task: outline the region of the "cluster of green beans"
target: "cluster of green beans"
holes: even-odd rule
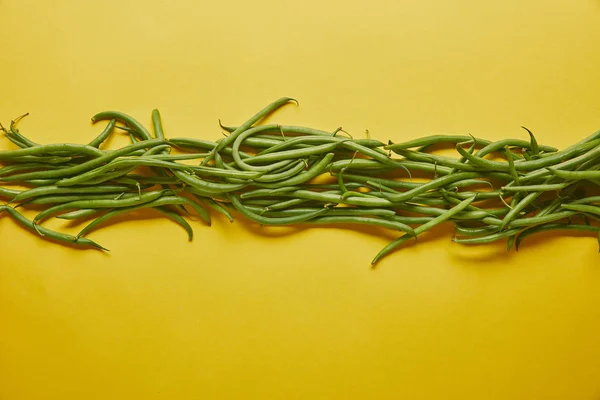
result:
[[[600,131],[563,150],[539,144],[527,128],[528,140],[507,139],[494,142],[472,136],[440,135],[424,137],[402,143],[385,143],[369,138],[354,138],[342,130],[326,131],[306,127],[259,123],[266,117],[295,99],[281,98],[265,107],[239,126],[220,126],[226,136],[216,141],[185,137],[165,137],[159,110],[152,110],[150,130],[129,115],[114,111],[101,112],[92,118],[93,123],[108,122],[102,132],[87,144],[38,144],[25,137],[16,127],[21,117],[0,128],[19,149],[0,151],[0,197],[8,201],[0,207],[0,213],[10,215],[16,222],[44,238],[73,246],[106,249],[85,236],[113,218],[141,209],[151,209],[181,225],[192,241],[193,230],[185,218],[198,218],[211,225],[211,209],[233,221],[232,212],[261,225],[368,225],[401,231],[401,236],[384,247],[373,259],[372,265],[404,243],[445,222],[453,223],[456,231],[454,242],[468,244],[491,243],[505,238],[509,249],[518,248],[524,238],[544,231],[565,230],[597,234],[600,245]],[[42,226],[50,217],[87,222],[75,237]],[[114,131],[129,135],[131,143],[118,149],[100,148]],[[32,220],[26,218],[19,208],[39,211]],[[451,151],[454,156],[440,154],[439,148]]]

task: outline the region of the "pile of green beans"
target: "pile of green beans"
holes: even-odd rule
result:
[[[453,135],[433,135],[401,143],[383,142],[368,137],[356,139],[340,129],[326,131],[307,127],[260,123],[264,118],[295,99],[280,98],[259,111],[239,126],[220,126],[226,136],[215,141],[186,137],[166,137],[159,110],[151,111],[151,130],[127,114],[107,110],[93,116],[92,123],[107,122],[101,133],[87,144],[39,144],[24,136],[17,127],[23,116],[0,128],[17,149],[0,151],[0,197],[8,202],[0,207],[0,215],[8,215],[25,228],[45,239],[75,247],[107,249],[85,236],[113,218],[141,209],[152,210],[182,226],[192,241],[193,230],[187,219],[196,218],[211,226],[211,211],[222,214],[232,222],[234,213],[260,225],[346,225],[357,228],[367,225],[399,231],[401,235],[382,249],[372,261],[373,265],[407,241],[416,240],[420,235],[445,222],[455,224],[454,243],[480,244],[506,240],[508,249],[518,248],[526,237],[546,231],[573,231],[596,234],[600,242],[600,130],[563,150],[538,143],[533,133],[525,128],[529,139],[506,139],[495,142],[471,136]],[[43,227],[43,222],[51,217],[87,222],[78,235],[69,235]],[[117,149],[103,149],[107,138],[119,132],[129,136],[130,144]],[[30,220],[19,209],[35,210],[37,214]],[[455,156],[439,154],[440,146]]]

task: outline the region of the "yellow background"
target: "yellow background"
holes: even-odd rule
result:
[[[248,399],[600,399],[600,267],[596,239],[552,236],[525,244],[520,253],[506,253],[504,243],[474,248],[451,244],[449,227],[439,229],[388,257],[372,272],[368,262],[395,235],[331,229],[267,229],[217,218],[210,229],[195,221],[196,238],[189,244],[181,227],[163,219],[130,221],[102,229],[89,236],[113,250],[108,256],[94,251],[79,252],[47,243],[0,217],[0,399]],[[20,126],[23,133],[40,142],[87,142],[103,128],[89,124],[90,116],[105,109],[124,110],[149,125],[151,109],[161,109],[167,136],[189,136],[214,140],[221,135],[216,119],[235,126],[278,96],[295,96],[302,106],[287,106],[269,120],[332,130],[339,126],[359,137],[367,128],[373,138],[403,140],[434,133],[471,133],[491,139],[525,136],[521,124],[535,131],[538,141],[562,148],[600,128],[600,4],[597,0],[457,1],[310,0],[204,1],[50,1],[0,0],[0,120],[4,123],[25,112],[32,113]],[[3,137],[0,149],[13,148]]]

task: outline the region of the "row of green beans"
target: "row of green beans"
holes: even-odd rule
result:
[[[261,225],[346,225],[357,228],[366,225],[399,231],[401,235],[382,249],[373,260],[374,264],[403,244],[448,221],[455,226],[454,243],[479,244],[506,240],[508,249],[518,248],[526,237],[546,231],[572,231],[595,234],[600,240],[600,130],[563,150],[538,143],[533,133],[525,128],[528,138],[493,141],[464,135],[434,135],[397,143],[353,137],[341,129],[326,131],[307,127],[259,123],[268,116],[295,99],[281,98],[263,108],[239,126],[220,126],[226,136],[215,141],[186,137],[166,137],[158,109],[151,112],[151,130],[129,115],[114,111],[101,112],[92,117],[92,123],[107,122],[101,133],[86,144],[38,144],[19,132],[18,125],[23,116],[0,128],[16,148],[0,151],[0,197],[7,201],[0,209],[0,214],[8,215],[24,227],[46,239],[76,247],[107,249],[85,236],[113,218],[141,209],[152,210],[182,226],[192,241],[193,230],[187,219],[196,218],[211,226],[212,213],[220,213],[232,222],[234,213]],[[68,235],[42,226],[51,217],[88,222],[77,235]],[[108,137],[119,132],[129,135],[130,144],[116,149],[104,148]],[[36,210],[36,216],[29,220],[19,209]]]

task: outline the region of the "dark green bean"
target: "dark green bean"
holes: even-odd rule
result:
[[[600,179],[600,171],[570,171],[560,170],[552,168],[548,168],[553,174],[563,179],[581,180],[585,179],[589,180],[593,180]]]
[[[600,215],[600,206],[587,205],[581,204],[561,204],[561,208],[568,210],[573,211],[588,213],[594,214],[596,215]]]
[[[116,119],[111,119],[103,131],[94,139],[87,145],[89,146],[98,148],[108,137],[112,132],[113,131],[116,124]]]
[[[63,243],[76,246],[87,247],[91,247],[105,251],[109,251],[97,243],[86,238],[77,238],[72,236],[57,232],[42,226],[39,226],[25,217],[23,215],[13,208],[8,206],[0,206],[0,213],[3,211],[7,212],[12,218],[22,226],[28,229],[28,230],[38,232],[43,238],[54,240]]]
[[[295,99],[287,97],[283,97],[265,107],[259,111],[235,130],[226,138],[219,143],[216,147],[211,150],[211,154],[203,160],[202,165],[206,165],[214,156],[214,152],[219,152],[221,149],[234,142],[239,135],[250,128],[255,123],[274,111],[291,101],[298,103]]]
[[[22,191],[13,189],[3,188],[5,187],[0,187],[0,197],[2,197],[10,199],[10,202],[13,202],[15,197],[19,195]]]
[[[262,216],[253,212],[244,206],[237,196],[229,194],[228,196],[232,204],[238,212],[242,213],[245,217],[252,221],[256,222],[262,225],[285,225],[302,223],[328,212],[329,208],[325,207],[302,215],[296,215],[288,217],[273,218]]]
[[[55,217],[59,219],[70,220],[74,220],[89,217],[106,211],[106,209],[80,209],[76,210],[58,215]]]
[[[580,232],[589,232],[600,233],[600,227],[593,226],[589,225],[573,224],[545,224],[531,227],[524,230],[518,235],[516,241],[515,245],[515,249],[518,251],[520,245],[525,238],[534,234],[542,232],[558,230],[572,230]],[[599,253],[600,251],[600,241],[599,243]]]
[[[587,152],[600,144],[600,140],[595,140],[579,147],[568,150],[559,151],[545,158],[542,158],[530,161],[517,162],[513,165],[517,171],[522,171],[538,169],[558,164]],[[461,147],[457,145],[456,150],[472,163],[483,168],[496,171],[509,171],[509,164],[485,159],[478,156],[468,154],[468,152]]]
[[[390,143],[383,149],[395,151],[417,147],[433,145],[442,143],[455,144],[469,141],[474,139],[470,136],[456,135],[432,135],[400,143]],[[487,140],[475,138],[476,145],[489,145],[491,142]]]
[[[275,189],[284,186],[293,186],[302,184],[309,181],[326,172],[326,168],[334,157],[334,153],[328,153],[317,163],[315,164],[308,170],[300,172],[299,174],[288,179],[283,180],[276,183],[255,183],[255,186],[265,188],[270,188]]]
[[[168,194],[169,193],[174,191],[168,189],[159,191],[145,192],[138,196],[115,200],[111,199],[87,200],[81,200],[60,204],[46,209],[42,211],[34,218],[33,223],[38,224],[52,215],[63,211],[81,208],[85,209],[102,208],[121,208],[134,206],[150,202]]]
[[[125,124],[135,132],[139,138],[146,141],[150,141],[152,139],[150,134],[145,127],[131,116],[117,111],[105,111],[97,114],[92,117],[92,123],[104,120],[110,120],[114,119]]]
[[[212,223],[208,212],[197,203],[183,197],[177,196],[164,196],[164,197],[156,199],[152,201],[130,207],[114,209],[109,211],[96,219],[86,226],[78,233],[77,237],[81,237],[88,233],[97,226],[110,219],[125,213],[137,210],[177,204],[184,205],[190,205],[196,210],[201,218],[209,225]],[[193,238],[190,235],[190,240]]]
[[[29,112],[18,117],[11,121],[9,129],[11,131],[7,132],[5,131],[9,137],[12,137],[18,141],[23,144],[23,147],[32,147],[40,145],[30,140],[21,134],[20,133],[16,126],[23,118],[29,115]]]
[[[76,194],[99,194],[128,192],[132,189],[130,187],[121,185],[102,185],[104,186],[88,187],[68,187],[48,186],[31,189],[20,192],[11,202],[20,202],[30,198],[42,196],[53,195]]]
[[[193,171],[192,167],[184,164],[178,164],[174,162],[158,160],[147,157],[137,157],[135,158],[123,158],[75,176],[58,181],[56,185],[62,187],[85,184],[88,181],[94,179],[94,183],[100,183],[126,174],[141,166],[146,166],[166,168],[170,170],[180,170],[189,172]],[[112,173],[115,170],[119,170],[118,172]]]
[[[475,200],[475,196],[472,197],[463,201],[458,205],[446,211],[444,214],[440,215],[427,223],[420,226],[414,229],[414,236],[415,238],[422,233],[450,219],[455,215],[470,205]],[[413,236],[406,234],[390,243],[379,252],[372,261],[371,264],[375,265],[380,259],[388,254]]]
[[[56,170],[25,173],[2,178],[5,181],[22,181],[32,179],[40,179],[66,177],[73,176],[90,170],[96,167],[100,166],[117,158],[128,154],[136,150],[153,147],[167,143],[163,140],[159,139],[153,139],[146,141],[140,142],[126,146],[118,150],[112,151],[108,153],[103,153],[104,155],[74,166]]]
[[[485,244],[494,242],[501,239],[513,236],[518,233],[521,229],[509,229],[511,230],[506,230],[502,232],[498,232],[483,236],[475,237],[461,238],[457,236],[453,237],[453,241],[457,243],[466,244]]]

